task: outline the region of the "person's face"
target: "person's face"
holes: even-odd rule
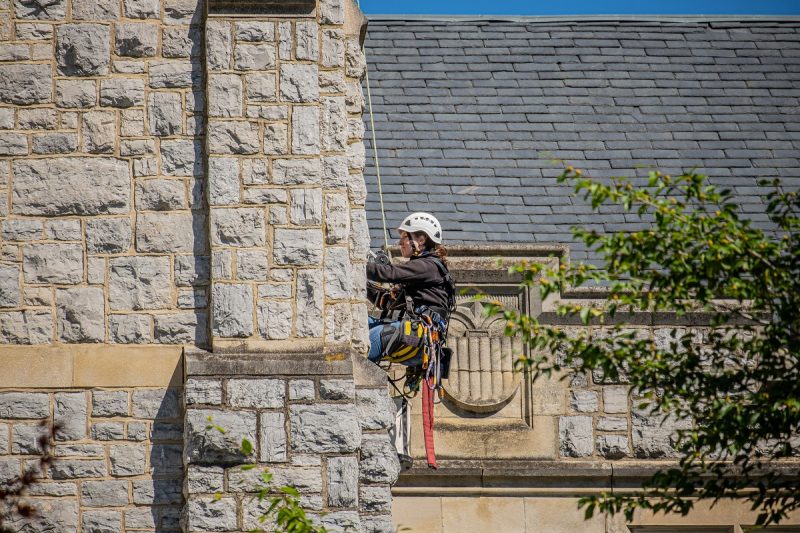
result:
[[[401,230],[399,244],[402,257],[407,258],[412,257],[414,250],[412,243],[412,239],[416,243],[417,249],[421,251],[425,249],[425,242],[426,238],[424,234],[413,235]]]

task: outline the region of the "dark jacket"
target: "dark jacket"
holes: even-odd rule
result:
[[[411,258],[407,263],[400,265],[384,265],[373,263],[368,263],[366,268],[367,278],[372,281],[387,283],[399,283],[405,288],[406,294],[412,298],[415,308],[426,305],[446,318],[448,305],[448,296],[443,277],[433,259],[432,253]]]

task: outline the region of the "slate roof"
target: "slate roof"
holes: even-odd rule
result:
[[[800,21],[747,19],[742,21],[518,19],[514,20],[399,20],[371,18],[368,26],[366,49],[388,227],[396,227],[408,211],[432,211],[442,222],[449,243],[571,243],[570,227],[577,223],[608,231],[637,228],[635,217],[611,211],[598,215],[555,179],[562,169],[550,161],[558,157],[594,176],[646,175],[645,166],[671,173],[694,167],[734,189],[744,212],[760,223],[766,220],[758,179],[779,176],[792,188],[800,185]],[[366,112],[368,215],[373,247],[384,243],[370,137],[369,116]],[[581,259],[587,254],[575,246],[571,255]]]

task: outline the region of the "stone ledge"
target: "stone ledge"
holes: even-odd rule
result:
[[[52,346],[0,346],[0,388],[61,388],[106,387],[149,387],[182,386],[181,346],[64,345]]]
[[[315,353],[302,352],[264,353],[213,353],[195,349],[187,349],[184,354],[184,372],[186,377],[209,376],[222,376],[226,377],[241,376],[353,376],[353,359],[361,355],[340,351],[334,351]]]

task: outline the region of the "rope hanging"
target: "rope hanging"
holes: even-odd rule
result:
[[[374,122],[373,107],[372,103],[368,69],[368,62],[365,71],[365,78],[367,91],[368,105],[372,143],[376,173],[381,214],[383,228],[384,244],[384,250],[389,254],[389,242],[382,190],[382,185],[380,171],[380,165],[378,155],[376,136]],[[366,63],[366,54],[364,50],[365,61]]]

